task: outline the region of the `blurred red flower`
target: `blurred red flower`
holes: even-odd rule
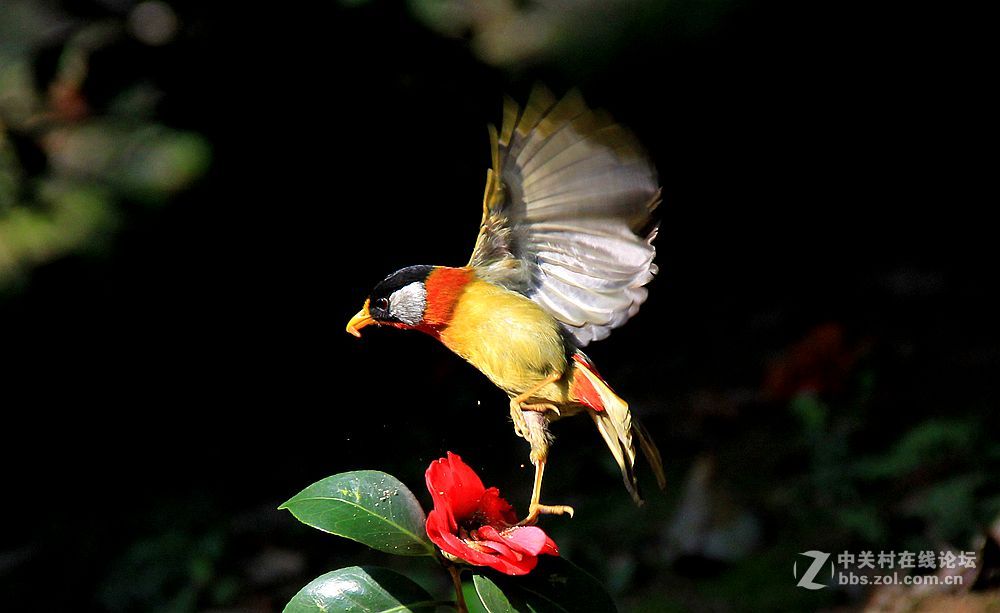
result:
[[[829,394],[842,392],[847,385],[856,365],[867,350],[867,343],[849,343],[846,328],[838,323],[825,323],[814,328],[784,351],[782,356],[772,362],[769,366],[762,388],[768,398],[786,401],[801,393]]]
[[[426,529],[430,540],[438,546],[447,557],[480,566],[487,566],[510,575],[525,575],[536,566],[538,554],[558,555],[558,548],[552,539],[540,528],[533,526],[517,526],[517,517],[511,505],[500,496],[497,488],[485,488],[476,473],[455,454],[448,452],[447,456],[431,463],[425,474],[426,483],[434,503],[434,509],[428,514]]]

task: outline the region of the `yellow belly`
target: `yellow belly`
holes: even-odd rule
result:
[[[495,384],[512,396],[534,387],[552,373],[565,374],[567,367],[567,358],[558,322],[531,300],[517,293],[478,279],[474,279],[464,287],[461,296],[456,303],[450,324],[440,332],[440,339],[447,347],[479,369]],[[566,402],[567,381],[562,380],[541,390],[533,396],[556,402]]]

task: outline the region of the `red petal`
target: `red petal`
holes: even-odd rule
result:
[[[438,510],[432,510],[428,515],[426,527],[428,536],[432,542],[446,552],[473,564],[482,565],[490,565],[494,560],[495,556],[489,553],[479,551],[471,547],[451,531],[441,529],[443,523]]]
[[[433,501],[435,509],[450,509],[455,520],[460,521],[472,515],[477,509],[477,505],[485,490],[481,481],[474,471],[462,461],[458,455],[448,452],[447,456],[431,463],[425,474],[425,480]]]
[[[477,543],[483,546],[488,547],[499,553],[501,557],[507,558],[508,560],[513,562],[520,561],[525,555],[516,552],[504,543],[502,538],[498,540],[485,540],[477,541]]]
[[[555,542],[550,537],[546,536],[546,540],[542,550],[539,554],[549,555],[553,555],[558,556],[559,552],[558,548]]]
[[[485,491],[480,500],[478,506],[478,510],[482,513],[488,524],[496,526],[505,526],[517,523],[517,517],[513,508],[507,501],[500,497],[498,489],[493,486]]]
[[[499,540],[487,540],[477,541],[478,545],[487,547],[497,552],[487,565],[506,574],[513,575],[522,575],[531,571],[537,564],[537,557],[520,553],[509,546],[509,541],[498,536]]]
[[[503,531],[499,534],[507,540],[511,547],[526,554],[536,556],[546,550],[549,543],[554,547],[554,542],[546,535],[542,529],[532,526],[522,526],[520,527],[514,527]]]
[[[429,534],[432,529],[439,532],[446,533],[457,533],[458,527],[452,514],[450,508],[434,509],[427,515],[426,528]]]
[[[494,563],[488,566],[506,574],[518,576],[527,574],[537,566],[538,558],[534,556],[523,556],[520,561],[507,558],[497,557]]]

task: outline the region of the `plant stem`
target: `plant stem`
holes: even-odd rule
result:
[[[460,571],[457,566],[449,562],[448,561],[445,565],[452,578],[456,594],[456,599],[457,609],[459,613],[468,613],[468,608],[466,603],[464,597],[460,575]]]

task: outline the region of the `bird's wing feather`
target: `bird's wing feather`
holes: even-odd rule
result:
[[[546,90],[536,87],[523,111],[511,100],[506,101],[501,132],[491,128],[493,166],[488,172],[480,232],[470,263],[483,278],[528,296],[561,322],[580,347],[603,338],[637,312],[648,292],[644,287],[655,275],[652,214],[660,199],[655,170],[631,134],[604,114],[589,108],[575,91],[558,101]]]

